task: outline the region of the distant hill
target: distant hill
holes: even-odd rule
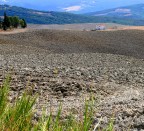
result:
[[[144,4],[139,4],[135,5],[129,6],[114,8],[114,9],[105,10],[97,12],[93,12],[85,14],[88,16],[101,16],[114,17],[121,18],[136,19],[144,19]]]
[[[5,10],[7,14],[7,15],[11,16],[15,16],[14,15],[21,17],[19,18],[25,18],[28,23],[41,24],[59,24],[70,23],[74,23],[89,22],[95,20],[86,16],[77,15],[68,13],[59,12],[47,11],[48,12],[44,11],[41,11],[29,9],[24,8],[15,6],[4,5],[0,5],[0,16],[2,17],[4,13]]]
[[[41,24],[64,24],[81,23],[116,23],[128,25],[144,25],[144,21],[142,20],[134,20],[126,18],[120,18],[116,16],[117,15],[110,17],[112,16],[97,15],[101,13],[100,12],[95,14],[96,13],[90,13],[86,15],[82,15],[74,14],[63,12],[45,11],[41,11],[30,9],[14,6],[4,5],[0,5],[0,18],[2,18],[5,11],[6,11],[7,15],[10,16],[16,16],[14,15],[21,17],[19,18],[23,18],[28,22],[26,23]]]

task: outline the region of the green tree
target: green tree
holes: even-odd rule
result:
[[[6,30],[8,30],[6,29],[10,27],[10,20],[8,16],[7,17],[6,12],[4,12],[4,16],[3,25],[3,29]]]
[[[23,28],[24,28],[24,22],[21,18],[19,21],[20,26]]]
[[[0,29],[2,29],[2,23],[3,23],[1,19],[0,20]]]
[[[14,27],[14,19],[11,15],[9,18],[10,22],[10,26],[13,27]]]
[[[14,28],[18,28],[19,24],[19,18],[16,16],[13,17],[14,26],[13,24]]]
[[[20,21],[19,22],[22,28],[26,28],[27,26],[27,24],[25,20],[24,19],[20,19]]]
[[[7,28],[7,27],[4,23],[3,21],[2,26],[3,30],[5,30],[6,32]]]
[[[25,19],[22,19],[24,23],[23,29],[24,28],[28,27],[27,26],[27,24],[25,20]]]

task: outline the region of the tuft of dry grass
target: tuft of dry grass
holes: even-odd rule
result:
[[[24,92],[21,98],[16,100],[16,102],[12,104],[9,103],[8,98],[10,86],[10,77],[7,77],[7,78],[2,86],[1,85],[0,92],[0,130],[3,131],[39,131],[37,130],[44,131],[96,131],[98,126],[97,124],[94,129],[93,122],[93,116],[94,110],[93,105],[93,101],[85,101],[84,112],[81,120],[79,120],[75,119],[73,115],[71,114],[68,116],[66,120],[61,120],[61,117],[62,107],[60,104],[56,117],[52,117],[54,116],[50,113],[50,116],[46,117],[45,113],[43,113],[43,114],[39,120],[34,124],[32,121],[34,117],[34,111],[33,107],[36,101],[36,98],[38,97],[34,97],[30,95],[26,92]],[[112,121],[106,130],[107,131],[113,131],[113,123]]]

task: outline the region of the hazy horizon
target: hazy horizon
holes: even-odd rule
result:
[[[51,1],[53,0],[47,1],[48,0],[43,0],[43,2],[39,0],[35,1],[35,0],[28,1],[30,0],[20,0],[22,1],[16,0],[0,0],[0,4],[5,4],[19,6],[23,7],[28,8],[39,10],[50,11],[59,11],[64,12],[79,13],[84,13],[89,12],[98,11],[106,9],[116,8],[116,7],[132,5],[136,4],[140,4],[144,3],[144,1],[142,0],[126,0],[128,1],[122,0],[89,0],[68,0],[70,1],[63,0],[62,2],[59,0]]]

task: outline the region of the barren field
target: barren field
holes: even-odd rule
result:
[[[105,127],[109,122],[110,118],[114,117],[115,131],[140,131],[144,130],[144,55],[144,30],[129,30],[107,31],[74,31],[70,30],[66,31],[62,30],[34,29],[30,29],[25,32],[14,34],[0,34],[0,84],[3,81],[7,73],[10,73],[12,78],[11,85],[10,101],[14,101],[16,97],[22,93],[24,89],[32,88],[33,94],[38,93],[39,97],[37,101],[37,112],[34,117],[38,118],[42,113],[42,107],[46,108],[48,113],[51,108],[55,114],[60,102],[63,104],[63,117],[66,117],[69,112],[71,112],[77,117],[82,112],[82,108],[85,99],[89,99],[91,92],[94,96],[96,101],[95,103],[95,107],[97,111],[94,115],[94,124],[98,123],[102,117],[102,121],[100,126]]]
[[[94,30],[96,27],[96,25],[104,25],[106,27],[106,31],[110,31],[125,30],[144,30],[144,26],[131,26],[118,24],[110,23],[87,23],[85,24],[69,24],[59,25],[55,24],[49,25],[40,25],[30,24],[29,23],[28,28],[33,29],[45,29],[60,30],[65,30],[84,31],[82,30],[89,31]]]
[[[78,30],[76,31],[88,30],[86,31],[92,30],[96,28],[96,25],[105,25],[106,29],[111,29],[115,27],[118,27],[116,28],[121,29],[126,27],[128,28],[132,26],[127,26],[119,24],[109,23],[86,23],[84,24],[69,24],[59,25],[55,24],[49,25],[43,25],[29,24],[28,27],[32,29],[45,29],[60,30]]]

